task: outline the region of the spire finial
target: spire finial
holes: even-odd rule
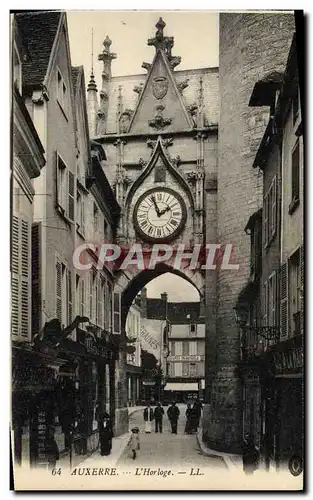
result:
[[[93,51],[94,47],[93,46],[93,27],[92,29],[92,33],[91,48],[91,75],[95,74],[94,73],[93,60],[93,54],[94,56]]]

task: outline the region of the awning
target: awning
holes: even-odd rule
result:
[[[164,391],[198,391],[198,383],[194,382],[196,383],[167,383],[165,387],[164,386]]]

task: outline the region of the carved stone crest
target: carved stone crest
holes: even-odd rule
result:
[[[152,88],[153,94],[156,99],[161,99],[167,94],[168,88],[168,82],[167,78],[163,76],[158,76],[160,77],[156,77],[153,79]]]

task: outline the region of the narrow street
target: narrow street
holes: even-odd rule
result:
[[[164,407],[165,415],[163,418],[163,433],[154,433],[154,422],[152,422],[152,433],[147,435],[144,431],[143,411],[139,411],[131,415],[129,420],[130,424],[130,429],[135,426],[138,426],[140,430],[140,449],[137,455],[137,459],[133,462],[131,451],[127,446],[118,463],[120,467],[134,465],[137,467],[143,467],[158,466],[165,467],[169,466],[173,467],[177,466],[183,469],[187,469],[193,467],[206,468],[208,467],[226,471],[227,467],[223,459],[218,457],[210,457],[203,454],[200,449],[198,444],[196,435],[184,435],[185,419],[185,405],[180,405],[180,416],[177,435],[171,434],[169,422],[166,415],[167,407]]]

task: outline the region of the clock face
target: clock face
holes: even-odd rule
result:
[[[144,193],[137,201],[134,211],[134,223],[137,231],[143,239],[154,241],[166,241],[174,238],[181,232],[186,220],[186,206],[181,196],[170,189],[166,188],[153,188]]]

